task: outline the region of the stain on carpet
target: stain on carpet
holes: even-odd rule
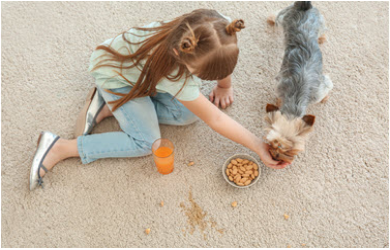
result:
[[[213,218],[209,216],[209,220],[206,219],[207,215],[207,212],[202,209],[195,201],[193,197],[192,190],[190,190],[189,193],[189,198],[188,198],[190,205],[185,206],[184,202],[180,202],[180,206],[187,217],[187,225],[186,230],[187,232],[188,230],[191,235],[195,232],[197,228],[203,236],[203,239],[206,240],[206,233],[207,229],[211,230],[213,229],[222,234],[224,233],[224,229],[216,229],[217,225],[217,223]]]

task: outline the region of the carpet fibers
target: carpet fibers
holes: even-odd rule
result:
[[[175,171],[166,177],[156,172],[151,156],[132,159],[104,159],[85,165],[75,158],[62,161],[44,178],[45,188],[29,192],[29,173],[39,133],[43,130],[51,131],[65,138],[71,138],[76,118],[94,81],[87,71],[90,55],[98,44],[134,26],[139,26],[158,20],[167,20],[199,8],[213,8],[228,16],[245,20],[246,28],[239,33],[240,59],[233,75],[235,103],[224,111],[260,137],[264,124],[265,104],[275,101],[275,77],[281,65],[284,48],[282,33],[266,23],[267,16],[289,5],[292,2],[2,2],[2,141],[1,202],[2,247],[288,247],[363,247],[388,247],[389,223],[388,176],[388,129],[389,125],[388,60],[389,3],[383,2],[315,2],[327,21],[327,42],[321,46],[324,59],[324,72],[330,76],[335,86],[327,103],[311,106],[307,113],[317,115],[315,130],[307,144],[307,150],[298,157],[292,166],[282,170],[274,170],[262,166],[261,180],[249,189],[236,189],[226,183],[221,174],[221,164],[234,153],[248,153],[258,158],[254,153],[216,133],[201,121],[185,127],[161,126],[162,137],[171,139],[176,147]],[[94,128],[93,133],[120,130],[115,118],[109,118]],[[201,92],[208,94],[214,83],[205,82]],[[194,166],[186,166],[189,161],[195,161]],[[238,201],[235,209],[230,205],[234,201]],[[145,234],[148,227],[151,233]]]

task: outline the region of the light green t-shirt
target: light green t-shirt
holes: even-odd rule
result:
[[[157,83],[156,88],[157,92],[164,93],[168,93],[176,97],[177,99],[185,101],[191,101],[196,99],[199,95],[200,91],[201,79],[193,75],[187,78],[187,82],[183,88],[186,78],[185,74],[177,81],[172,81],[164,77]],[[96,84],[101,87],[107,89],[113,89],[127,86],[131,86],[123,77],[119,76],[117,72],[121,72],[119,68],[109,67],[101,67],[92,72],[91,71],[95,65],[101,60],[108,58],[106,50],[94,50],[90,59],[90,65],[88,70],[92,76],[94,76],[96,80]],[[142,44],[130,44],[125,41],[121,34],[114,38],[109,39],[101,44],[108,46],[112,41],[111,48],[112,48],[122,54],[128,55],[129,51],[133,54]],[[154,33],[154,31],[144,31],[131,28],[128,33],[125,33],[125,38],[133,43],[137,43],[142,41]],[[141,71],[136,67],[128,69],[123,69],[122,73],[131,83],[136,83],[141,73]],[[154,22],[142,27],[150,28],[160,26],[161,22]],[[120,66],[120,62],[111,62],[110,60],[109,64]],[[127,67],[133,63],[129,62],[122,65]],[[178,68],[171,73],[171,75],[176,75]],[[140,63],[139,67],[143,67],[145,60]]]
[[[168,93],[183,101],[190,101],[194,100],[199,96],[201,83],[201,79],[193,75],[188,77],[187,82],[185,74],[177,81],[172,81],[164,77],[157,83],[156,88],[157,92],[164,93]],[[107,89],[112,89],[131,86],[123,77],[119,76],[117,72],[121,72],[119,68],[109,67],[101,67],[92,72],[91,71],[95,65],[101,60],[108,59],[107,52],[103,50],[94,50],[90,59],[90,66],[88,70],[91,75],[95,77],[97,86]],[[122,54],[127,55],[130,53],[134,53],[143,44],[128,44],[123,38],[121,34],[116,37],[107,40],[100,45],[110,46],[112,48]],[[154,31],[145,31],[132,28],[125,35],[125,39],[126,39],[133,43],[141,42],[152,35],[153,35]],[[122,73],[131,83],[136,83],[142,71],[136,67],[128,69],[123,69]],[[157,27],[161,25],[161,22],[153,22],[143,27],[148,28]],[[119,62],[108,61],[107,63],[120,66]],[[127,62],[122,64],[125,66],[129,66],[133,64],[131,62]],[[171,73],[172,76],[176,75],[178,68]],[[143,67],[145,60],[140,62],[139,67]],[[221,14],[225,18],[231,23],[231,19]],[[182,85],[186,82],[184,87]]]

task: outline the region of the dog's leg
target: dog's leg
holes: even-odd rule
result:
[[[318,43],[320,44],[324,44],[322,43],[326,42],[326,38],[325,34],[322,34],[318,39]]]
[[[267,18],[267,23],[272,26],[274,26],[276,23],[276,15],[272,14]]]
[[[282,99],[281,98],[277,98],[276,101],[276,105],[279,109],[282,105]]]
[[[324,104],[328,101],[329,97],[329,95],[328,95],[324,97],[320,102]]]
[[[329,93],[332,89],[333,88],[333,84],[331,80],[328,75],[323,75],[323,78],[319,87],[318,90],[315,100],[315,103],[320,103],[318,102],[325,103],[328,101],[329,97]]]
[[[325,23],[325,21],[322,15],[321,15],[319,19],[320,25],[318,35],[318,42],[319,44],[323,44],[327,40],[325,35],[325,31],[327,30]]]
[[[284,9],[275,12],[269,16],[268,15],[267,22],[270,26],[280,26],[284,16],[286,12],[285,9]]]

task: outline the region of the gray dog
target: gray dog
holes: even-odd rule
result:
[[[270,104],[266,107],[267,115],[265,119],[267,123],[267,127],[265,130],[264,140],[270,145],[270,152],[275,160],[279,160],[291,163],[295,155],[304,150],[305,140],[308,133],[312,131],[315,118],[313,115],[306,115],[306,110],[309,104],[321,102],[325,102],[328,98],[329,91],[333,88],[333,84],[328,76],[323,75],[322,70],[322,54],[320,50],[319,43],[324,41],[323,33],[325,30],[325,23],[323,17],[316,8],[313,8],[310,2],[295,2],[294,4],[280,11],[276,17],[275,21],[271,18],[267,21],[271,24],[283,27],[285,48],[284,56],[280,72],[276,78],[278,82],[277,90],[278,100],[277,106]]]

